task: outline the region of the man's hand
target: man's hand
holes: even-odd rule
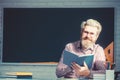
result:
[[[74,62],[73,62],[71,66],[73,69],[74,71],[75,69],[76,76],[79,76],[77,77],[81,76],[85,76],[85,77],[89,76],[90,72],[90,70],[89,70],[87,65],[84,61],[84,66],[81,66]]]

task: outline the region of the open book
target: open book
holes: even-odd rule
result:
[[[94,55],[92,54],[88,54],[79,56],[73,53],[69,52],[65,50],[64,49],[63,56],[63,63],[69,66],[71,66],[71,63],[74,62],[75,62],[81,66],[85,65],[84,64],[84,60],[85,61],[89,69],[91,69],[93,61]]]

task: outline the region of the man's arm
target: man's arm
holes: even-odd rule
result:
[[[64,77],[70,74],[73,70],[68,66],[63,63],[63,52],[61,56],[61,57],[56,69],[56,74],[58,78],[60,77]],[[69,45],[69,43],[65,46],[65,50],[70,51],[71,50],[70,46],[71,42]]]
[[[95,54],[95,59],[94,63],[93,70],[106,70],[105,63],[106,63],[106,59],[104,51],[102,47],[100,46],[98,46],[96,50],[94,56]]]
[[[106,58],[104,53],[104,49],[100,46],[98,45],[97,49],[96,50],[94,56],[95,54],[95,60],[93,65],[93,69],[90,71],[90,75],[92,78],[93,74],[100,73],[105,73],[106,68],[105,64],[106,62]]]
[[[63,63],[63,58],[62,56],[57,66],[56,70],[56,74],[58,78],[63,77],[72,71],[71,68],[64,64]]]

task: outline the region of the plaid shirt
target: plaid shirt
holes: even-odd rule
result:
[[[94,58],[92,67],[90,71],[91,71],[91,75],[95,73],[103,72],[104,74],[106,67],[105,69],[104,63],[106,60],[103,48],[99,45],[98,44],[94,44],[94,46],[88,49],[84,50],[81,49],[80,41],[75,41],[77,42],[69,43],[65,46],[65,50],[69,51],[70,52],[74,53],[78,55],[89,54],[94,54]],[[76,74],[75,76],[75,71],[73,70],[69,67],[63,63],[63,55],[61,55],[61,57],[56,69],[56,73],[57,77],[73,78],[77,78]]]

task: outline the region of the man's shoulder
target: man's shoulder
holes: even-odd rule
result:
[[[66,44],[65,49],[65,50],[70,51],[72,51],[78,49],[78,48],[80,45],[80,41],[73,41],[75,42],[70,42]]]
[[[75,45],[79,45],[80,44],[80,40],[72,42],[70,42],[66,44],[66,46]]]
[[[95,47],[98,49],[103,49],[103,47],[99,44],[95,44]]]

